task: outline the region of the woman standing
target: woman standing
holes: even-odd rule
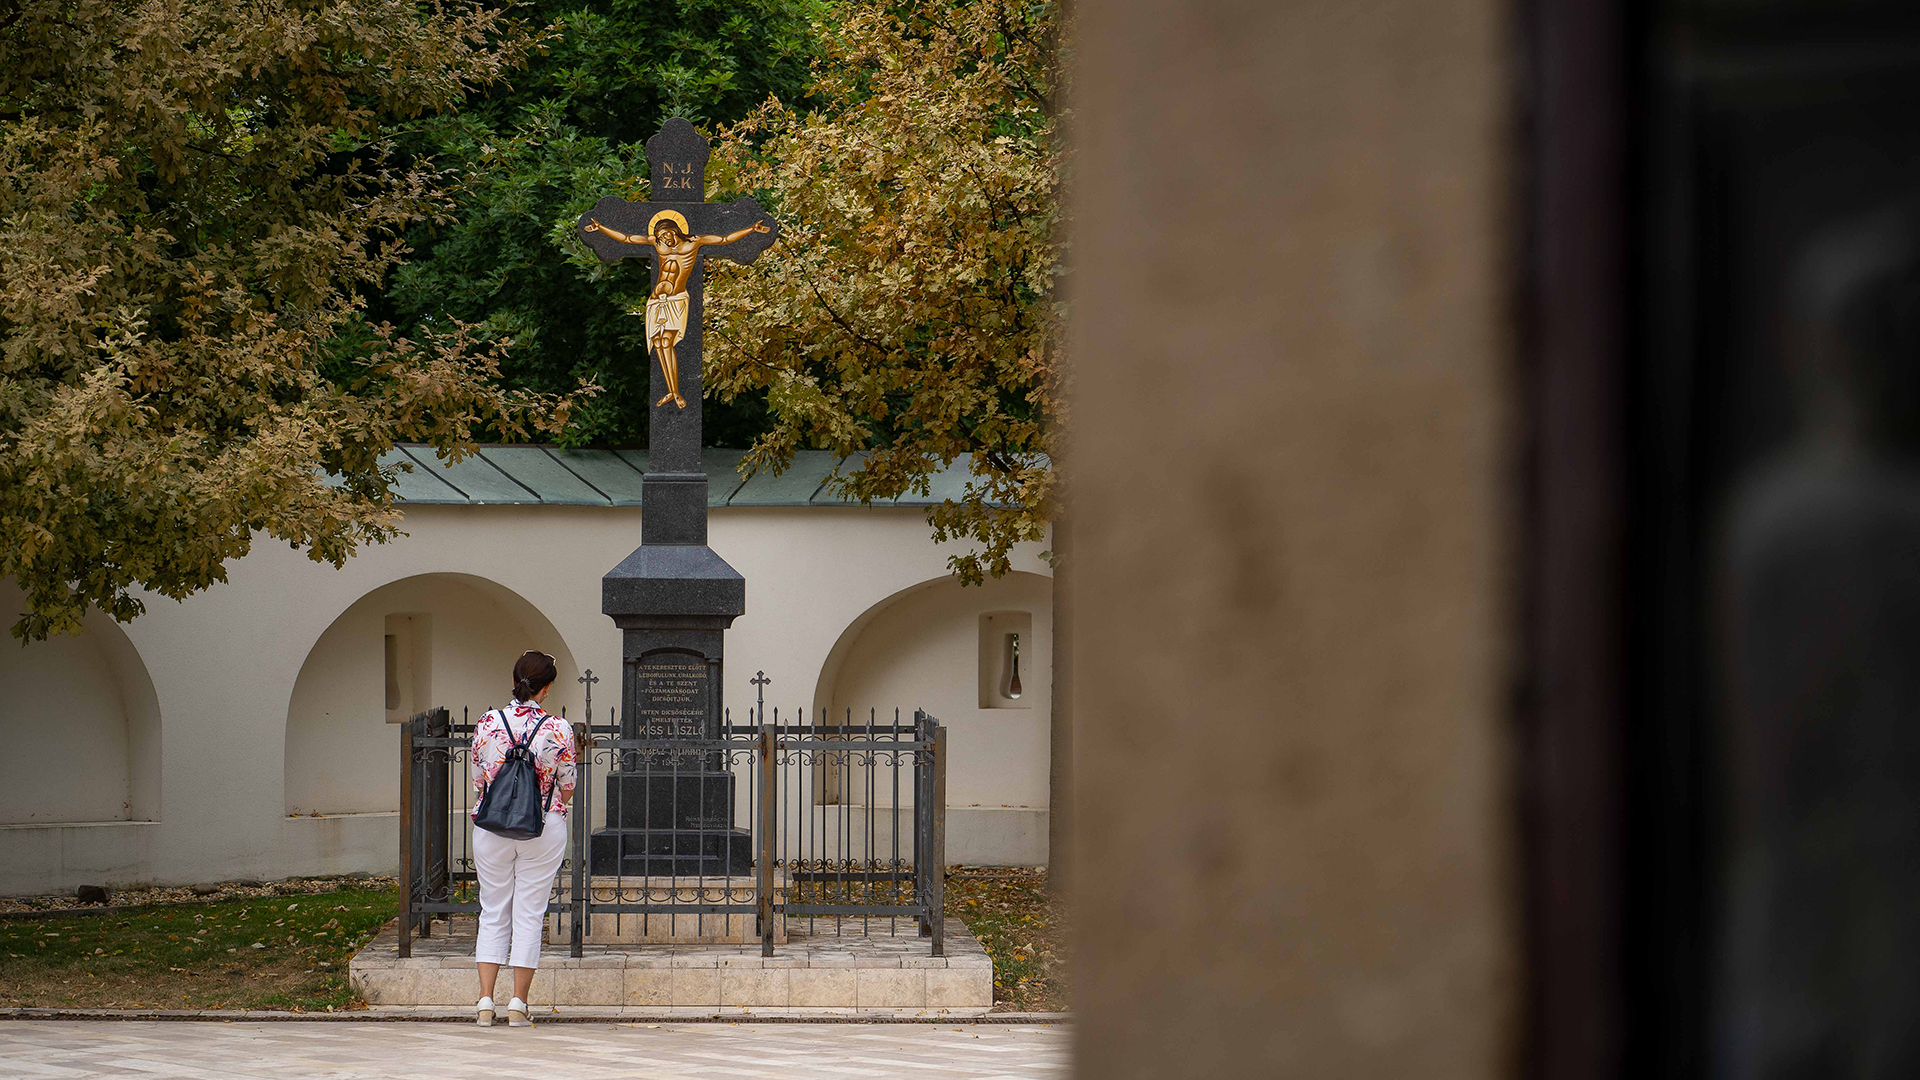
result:
[[[476,827],[472,832],[481,906],[475,951],[482,995],[475,1008],[479,1025],[491,1027],[495,1011],[492,996],[501,964],[511,963],[514,988],[508,1011],[510,1026],[530,1026],[526,1001],[539,958],[550,887],[566,849],[568,812],[576,781],[575,746],[571,725],[540,707],[557,675],[553,657],[532,650],[520,657],[513,667],[513,700],[508,707],[486,713],[475,726],[471,756],[475,812],[513,747],[525,747],[533,758],[547,810],[540,835],[518,841]]]

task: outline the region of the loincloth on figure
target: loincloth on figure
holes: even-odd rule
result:
[[[670,295],[649,297],[646,304],[646,336],[650,340],[663,332],[671,332],[675,343],[679,341],[686,328],[689,306],[689,294],[684,291]]]

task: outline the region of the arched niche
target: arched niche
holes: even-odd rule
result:
[[[161,719],[156,692],[144,662],[123,629],[108,616],[93,610],[85,618],[82,632],[21,646],[12,640],[0,644],[0,685],[7,687],[8,707],[0,713],[0,741],[14,767],[0,790],[0,824],[58,824],[159,819],[160,810]],[[0,583],[0,611],[24,610],[25,596],[11,579]]]
[[[1045,808],[1048,802],[1052,578],[1037,574],[1016,572],[966,588],[949,576],[930,580],[897,592],[867,610],[844,630],[829,653],[814,694],[813,716],[832,723],[865,722],[870,715],[890,723],[896,706],[904,723],[918,707],[939,718],[950,730],[949,806]],[[1008,699],[1008,632],[1019,631],[1020,695]]]
[[[288,707],[285,752],[285,802],[288,815],[390,812],[398,804],[398,722],[432,707],[448,706],[457,722],[465,712],[473,716],[506,703],[511,687],[510,668],[520,654],[532,648],[554,655],[560,685],[571,685],[578,673],[572,655],[549,619],[516,592],[486,578],[444,572],[407,578],[370,591],[336,618],[311,649],[296,680]]]

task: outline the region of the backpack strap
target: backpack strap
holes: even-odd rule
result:
[[[501,720],[509,735],[511,749],[517,749],[527,751],[532,759],[531,745],[552,716],[543,712],[540,720],[528,728],[524,741],[514,742],[511,729],[506,723],[504,710],[500,712]],[[547,787],[543,808],[543,814],[551,809],[555,792],[558,786],[556,775]]]

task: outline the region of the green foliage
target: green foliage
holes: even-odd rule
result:
[[[397,898],[393,888],[352,888],[323,893],[198,904],[158,905],[108,914],[34,919],[0,919],[0,1004],[12,1007],[289,1008],[311,1010],[348,1008],[355,1000],[345,974],[349,959],[394,915]]]
[[[359,294],[378,285],[406,253],[401,235],[419,221],[446,219],[448,178],[389,139],[396,126],[445,113],[519,64],[538,37],[496,8],[459,3],[425,6],[406,0],[152,0],[23,0],[0,8],[0,555],[0,574],[17,577],[30,606],[12,631],[24,639],[77,630],[89,606],[127,621],[143,611],[139,590],[177,599],[225,579],[224,563],[246,554],[256,533],[274,536],[338,566],[362,543],[391,537],[396,521],[376,458],[399,440],[426,440],[447,454],[470,448],[479,432],[510,438],[565,429],[570,398],[497,388],[501,350],[445,321],[416,341],[363,322]]]
[[[767,394],[770,427],[753,445],[746,467],[782,470],[806,444],[866,456],[836,486],[847,497],[867,501],[927,490],[930,474],[963,458],[973,473],[966,496],[929,510],[936,540],[969,539],[978,546],[949,560],[963,582],[1006,573],[1013,544],[1044,539],[1055,496],[1053,460],[1062,422],[1059,203],[1059,8],[1032,0],[854,0],[841,6],[826,33],[804,111],[776,100],[727,131],[708,175],[758,197],[784,224],[782,240],[752,268],[713,263],[706,296],[708,388],[726,397]]]
[[[514,81],[451,117],[423,126],[410,144],[461,179],[455,221],[424,223],[408,235],[417,253],[374,303],[376,313],[416,333],[455,319],[480,325],[489,336],[514,342],[501,367],[510,385],[554,393],[591,378],[605,392],[582,408],[566,438],[573,443],[638,444],[646,440],[646,350],[642,320],[627,316],[626,295],[646,290],[649,270],[645,259],[607,267],[586,256],[572,230],[576,216],[610,192],[638,196],[646,191],[644,142],[668,116],[681,115],[704,125],[740,118],[772,95],[790,96],[804,84],[812,45],[812,22],[825,8],[815,0],[537,0],[528,17],[554,25],[557,35]],[[708,400],[705,435],[712,445],[742,445],[761,429],[764,404],[749,399],[734,405]]]

